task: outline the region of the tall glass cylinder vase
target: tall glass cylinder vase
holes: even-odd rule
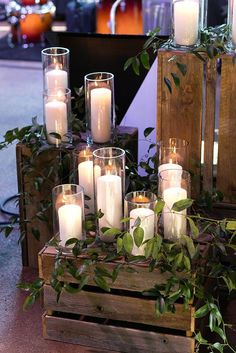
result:
[[[187,150],[189,143],[185,140],[177,138],[170,138],[166,141],[159,141],[158,143],[159,155],[159,163],[158,172],[159,174],[162,170],[175,169],[183,169],[183,167],[186,167],[188,163],[187,158],[188,152]]]
[[[153,238],[155,234],[157,225],[157,216],[154,211],[157,201],[156,195],[151,192],[145,191],[137,191],[128,193],[125,197],[124,206],[124,216],[130,218],[127,224],[127,231],[132,235],[134,243],[132,251],[132,255],[137,256],[145,256],[145,244],[142,244],[147,240]],[[139,217],[141,222],[140,225],[144,232],[143,240],[141,244],[136,244],[134,235],[135,227],[135,223]]]
[[[65,184],[63,185],[59,185],[53,188],[52,192],[53,206],[53,218],[54,236],[60,240],[61,247],[66,249],[66,241],[71,238],[76,238],[80,240],[84,239],[83,225],[84,215],[84,195],[83,188],[78,185],[74,184]]]
[[[71,93],[70,89],[62,89],[58,90],[48,90],[44,91],[44,122],[45,124],[48,143],[58,145],[62,142],[70,142],[71,136],[70,116],[71,114]]]
[[[197,46],[200,44],[200,31],[203,22],[202,17],[203,13],[202,8],[203,0],[172,0],[172,46],[178,49],[188,50]]]
[[[48,48],[42,50],[43,77],[44,79],[44,90],[52,90],[64,88],[63,89],[69,88],[69,51],[67,48],[59,47],[52,47]]]
[[[104,232],[103,228],[115,228],[122,229],[122,225],[120,221],[123,217],[123,204],[125,185],[125,151],[119,148],[111,147],[99,148],[93,152],[94,162],[94,181],[95,189],[96,207],[97,211],[101,210],[104,215],[100,218],[98,223],[100,239],[107,242],[113,242],[115,237],[109,237],[103,234]]]
[[[227,46],[229,50],[234,52],[236,49],[236,0],[228,0],[228,20],[227,20],[229,27],[229,34]]]
[[[85,100],[87,123],[87,143],[92,144],[93,142],[101,144],[109,142],[112,138],[113,129],[115,125],[115,115],[114,92],[114,75],[110,73],[104,72],[96,72],[85,75]]]
[[[191,183],[191,178],[190,173],[184,170],[174,169],[176,170],[163,170],[159,175],[159,196],[164,200],[165,204],[162,214],[162,222],[164,230],[164,238],[174,241],[181,240],[181,236],[186,235],[187,233],[187,213],[186,209],[178,212],[179,211],[172,210],[173,204],[179,201],[186,199],[190,197]]]
[[[88,145],[79,145],[81,146],[73,151],[74,161],[74,168],[76,180],[80,186],[82,186],[84,190],[85,200],[85,214],[94,213],[95,209],[94,200],[94,189],[93,166],[93,150],[92,146]]]

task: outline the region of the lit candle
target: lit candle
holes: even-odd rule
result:
[[[71,238],[83,239],[82,232],[82,211],[80,206],[75,204],[67,204],[62,206],[58,209],[59,225],[59,232],[61,243],[59,243],[63,246],[65,246],[66,241]]]
[[[233,1],[232,16],[232,42],[235,47],[236,45],[236,2],[235,0]]]
[[[79,185],[83,187],[84,189],[84,194],[88,196],[91,200],[85,200],[85,204],[90,208],[88,209],[85,208],[85,213],[87,210],[90,214],[94,212],[94,191],[93,172],[93,161],[88,160],[83,162],[79,163],[78,168],[78,173]]]
[[[120,229],[121,225],[120,221],[123,215],[122,214],[122,182],[120,176],[116,175],[106,174],[108,175],[98,176],[96,182],[97,190],[97,209],[103,211],[104,215],[99,221],[99,230],[103,227],[114,227]],[[114,238],[109,238],[110,242],[114,240]]]
[[[64,70],[61,69],[56,65],[55,69],[50,70],[45,74],[46,88],[49,90],[54,90],[59,88],[64,89],[68,88],[68,73]]]
[[[56,144],[59,140],[54,137],[49,135],[49,133],[57,133],[61,136],[62,140],[68,132],[67,111],[67,106],[65,102],[57,100],[52,100],[54,101],[50,101],[45,104],[45,120],[47,135],[48,142],[52,144]]]
[[[177,212],[171,211],[172,205],[176,202],[187,198],[187,191],[180,187],[171,187],[163,191],[163,198],[165,205],[163,211],[163,215],[164,237],[167,239],[174,240],[179,239],[182,235],[186,235],[186,227],[187,223],[186,216],[186,210],[180,211],[182,212]]]
[[[136,203],[141,203],[139,204],[146,203],[150,202],[150,199],[147,197],[142,195],[138,195],[138,196],[132,198],[131,201],[131,202]]]
[[[100,87],[102,88],[95,88],[91,90],[91,131],[92,137],[94,142],[100,143],[104,143],[110,141],[111,131],[111,102],[112,96],[110,88],[106,88]]]
[[[196,44],[198,39],[199,23],[199,1],[189,0],[181,0],[174,3],[174,35],[176,44],[190,46]]]
[[[136,208],[130,211],[130,234],[133,236],[134,229],[133,226],[137,218],[139,217],[141,221],[140,227],[143,228],[144,232],[144,237],[143,242],[148,239],[149,239],[153,238],[154,234],[155,222],[155,218],[154,211],[148,208],[140,207],[142,208]],[[144,256],[145,254],[145,248],[146,244],[142,245],[138,248],[135,243],[134,243],[132,251],[132,255],[137,256]]]

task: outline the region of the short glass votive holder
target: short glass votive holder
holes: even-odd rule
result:
[[[44,121],[46,130],[47,140],[49,144],[59,145],[62,142],[70,142],[71,138],[71,123],[70,119],[71,113],[71,93],[70,89],[61,88],[56,90],[46,90],[43,95],[44,101]]]
[[[53,188],[52,192],[53,210],[53,223],[54,235],[60,242],[60,246],[64,249],[70,251],[71,246],[66,247],[66,241],[71,238],[75,238],[80,240],[84,239],[83,225],[84,215],[84,194],[83,189],[81,186],[74,184],[62,184],[64,185],[59,185]]]
[[[170,138],[166,141],[161,141],[158,143],[159,155],[159,166],[158,170],[159,174],[162,170],[173,169],[182,169],[183,165],[184,167],[188,165],[187,160],[187,150],[189,143],[185,140],[177,138]]]
[[[202,16],[203,15],[202,8],[202,2],[205,0],[172,0],[172,46],[180,50],[187,50],[197,46],[200,44],[200,30],[203,23]]]
[[[162,223],[164,230],[164,238],[168,239],[172,241],[176,241],[181,240],[181,236],[187,235],[187,210],[177,211],[172,210],[173,205],[177,202],[185,199],[190,198],[191,182],[191,177],[189,172],[182,170],[176,169],[178,170],[166,170],[162,171],[159,175],[159,188],[158,192],[160,197],[164,200],[165,204],[162,214]]]
[[[82,186],[84,190],[85,202],[85,214],[93,213],[95,212],[94,197],[94,189],[93,166],[93,147],[89,145],[79,145],[79,148],[76,148],[73,152],[75,182]]]
[[[227,23],[229,27],[229,33],[228,37],[227,46],[228,50],[234,52],[236,49],[236,1],[234,0],[228,0],[228,14]]]
[[[102,229],[103,228],[115,228],[122,229],[122,225],[120,222],[123,217],[123,204],[125,185],[125,151],[119,148],[113,147],[106,147],[95,150],[93,153],[95,194],[96,206],[97,211],[101,210],[104,215],[98,222],[99,233],[100,239],[106,242],[114,242],[114,237],[104,235]]]
[[[126,224],[126,228],[128,232],[132,235],[133,239],[133,244],[132,255],[137,256],[145,256],[145,250],[146,244],[142,244],[147,240],[153,238],[155,234],[157,226],[157,216],[155,212],[154,212],[157,201],[156,195],[151,192],[147,191],[135,191],[129,193],[125,195],[124,204],[124,216],[130,218]],[[134,239],[135,223],[139,217],[141,222],[140,225],[144,232],[143,242],[138,247]]]
[[[42,53],[43,74],[44,90],[54,90],[60,88],[64,89],[69,88],[69,53],[70,55],[69,49],[61,47],[50,47],[42,50],[41,55]]]
[[[85,102],[87,125],[87,141],[90,145],[94,142],[100,144],[106,143],[111,141],[113,135],[113,131],[115,124],[115,115],[114,92],[114,76],[112,73],[102,72],[95,72],[86,75],[84,79],[85,81]]]

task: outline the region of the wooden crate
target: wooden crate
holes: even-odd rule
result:
[[[47,222],[40,220],[36,215],[39,211],[41,200],[51,200],[51,192],[53,187],[59,184],[69,182],[68,174],[64,176],[63,180],[59,179],[53,174],[48,180],[44,182],[41,190],[37,191],[34,184],[35,180],[35,177],[42,177],[42,172],[45,165],[49,165],[51,161],[61,157],[61,152],[58,148],[47,145],[41,154],[33,159],[34,168],[33,172],[25,173],[25,165],[29,160],[32,157],[30,149],[23,144],[18,144],[16,147],[17,173],[18,177],[18,189],[21,196],[19,206],[20,214],[21,232],[24,239],[22,243],[22,260],[24,266],[29,266],[34,268],[38,268],[38,254],[45,244],[51,237],[52,231],[52,213],[50,208],[46,213],[46,215],[49,221]],[[138,129],[131,127],[117,127],[117,135],[123,148],[129,149],[133,155],[135,161],[137,161],[138,141]],[[38,241],[34,235],[32,229],[37,229],[40,233],[40,238]],[[67,153],[71,156],[74,146],[65,150],[63,153]],[[30,195],[30,202],[27,202],[28,195]]]
[[[160,273],[156,268],[152,273],[144,266],[132,265],[136,272],[132,273],[121,270],[117,279],[114,283],[109,282],[111,293],[102,292],[94,283],[89,283],[81,292],[73,294],[63,291],[58,303],[56,299],[56,293],[49,285],[52,271],[54,267],[56,251],[54,247],[46,247],[39,253],[39,276],[45,280],[43,302],[45,312],[43,316],[43,338],[78,344],[125,353],[142,352],[149,353],[153,352],[164,353],[194,353],[194,339],[191,337],[195,328],[194,307],[190,306],[188,310],[184,310],[183,304],[177,304],[175,313],[166,313],[158,319],[155,315],[155,300],[142,296],[141,292],[145,289],[151,288],[156,283],[166,282],[166,274]],[[73,283],[77,283],[74,278],[67,274],[60,279]],[[118,263],[102,263],[103,267],[112,270]],[[77,265],[81,263],[81,259],[77,259]]]
[[[234,62],[234,55],[224,55],[219,59],[206,59],[205,64],[191,53],[177,51],[159,50],[158,55],[158,93],[157,138],[164,141],[171,137],[178,137],[189,141],[189,158],[186,167],[194,172],[193,184],[193,197],[197,196],[201,190],[212,191],[214,187],[224,193],[224,200],[220,207],[236,208],[236,146],[234,142],[236,138],[236,112],[235,108],[236,94],[236,66]],[[213,167],[213,155],[215,127],[216,119],[219,119],[218,150],[218,164]],[[177,61],[187,66],[187,74],[183,77],[176,65]],[[171,73],[177,74],[180,79],[180,88],[174,85]],[[167,77],[172,83],[172,95],[169,91],[164,81]],[[202,140],[204,140],[204,163],[201,165]]]

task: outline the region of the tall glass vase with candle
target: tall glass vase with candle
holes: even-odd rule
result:
[[[49,47],[51,48],[46,48],[42,50],[41,55],[42,53],[43,74],[44,90],[55,90],[59,88],[63,88],[64,89],[69,88],[69,51],[67,48],[57,47]]]
[[[172,210],[173,204],[179,201],[186,199],[190,197],[191,183],[191,178],[189,172],[184,170],[174,169],[172,170],[163,170],[159,175],[159,196],[164,200],[165,204],[162,214],[162,223],[164,230],[164,238],[174,241],[181,241],[181,236],[186,235],[187,233],[187,220],[186,216],[187,214],[186,210],[181,211],[179,212]]]
[[[94,200],[94,189],[93,166],[93,150],[92,146],[88,145],[79,145],[81,146],[73,151],[74,161],[74,166],[76,181],[79,185],[83,187],[84,191],[85,199],[85,214],[94,213],[95,209]]]
[[[187,151],[188,145],[189,143],[185,140],[178,138],[170,138],[167,140],[158,142],[159,162],[158,172],[159,174],[162,170],[175,169],[183,169],[183,167],[188,167],[187,155],[188,149]]]
[[[98,223],[100,239],[106,242],[114,242],[114,237],[104,235],[104,230],[107,228],[116,228],[121,229],[123,225],[119,222],[123,217],[123,204],[125,185],[125,151],[119,148],[113,147],[105,147],[96,150],[93,152],[94,162],[94,182],[95,188],[96,210],[100,210],[104,214],[102,218],[100,218]]]
[[[128,193],[125,197],[124,206],[124,216],[129,218],[129,221],[127,223],[127,231],[132,235],[134,243],[132,251],[132,255],[137,256],[145,256],[145,244],[142,244],[147,240],[153,238],[156,231],[157,223],[157,216],[154,211],[157,201],[156,195],[151,192],[147,191],[136,191]],[[137,245],[135,242],[135,238],[134,233],[136,228],[135,224],[138,218],[141,220],[140,227],[143,229],[144,235],[142,243]]]
[[[70,118],[71,108],[71,93],[70,89],[59,88],[61,89],[49,90],[44,91],[44,121],[46,129],[47,139],[48,143],[51,144],[58,145],[62,142],[70,142],[71,136]]]
[[[66,241],[71,238],[75,238],[79,240],[83,240],[84,238],[83,226],[84,214],[84,194],[83,189],[81,186],[74,184],[62,184],[64,185],[59,185],[53,188],[52,192],[53,208],[53,220],[54,236],[60,241],[60,245],[64,251],[70,251],[71,247],[66,247]]]
[[[202,17],[203,13],[202,8],[204,0],[172,0],[172,46],[179,49],[187,50],[195,47],[200,44],[200,30],[202,26],[203,22]]]
[[[112,138],[113,129],[115,125],[115,116],[114,93],[114,75],[110,73],[104,72],[96,72],[85,75],[85,100],[87,123],[87,141],[90,145],[94,142],[98,144],[103,144],[109,142]]]
[[[229,34],[227,46],[229,51],[230,51],[234,52],[236,49],[236,1],[234,0],[228,0],[228,20],[227,20],[229,27]]]

